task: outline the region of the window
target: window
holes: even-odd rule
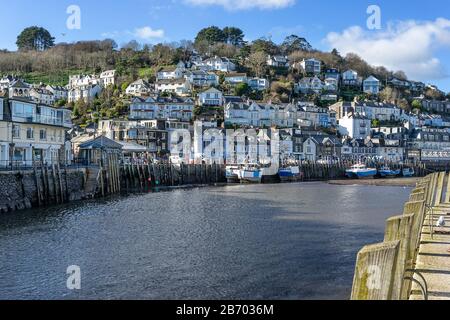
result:
[[[34,139],[34,132],[33,128],[27,128],[27,139],[32,140],[30,139]]]
[[[40,140],[45,140],[43,141],[47,140],[47,133],[45,129],[41,129],[40,132]]]
[[[20,126],[18,125],[13,125],[12,132],[13,139],[14,138],[20,138]]]

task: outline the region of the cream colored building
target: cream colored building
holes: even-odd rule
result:
[[[12,160],[14,164],[32,166],[34,161],[40,161],[49,163],[60,160],[70,159],[70,147],[67,151],[65,140],[66,131],[72,127],[71,116],[71,111],[66,109],[54,108],[49,106],[38,104],[26,99],[8,99],[0,98],[0,166],[9,166]]]

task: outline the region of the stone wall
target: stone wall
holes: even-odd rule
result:
[[[14,172],[0,172],[0,212],[6,212],[20,210],[39,206],[56,204],[70,201],[79,200],[84,197],[84,187],[86,179],[86,169],[63,169],[54,171],[51,169],[40,169],[35,173],[34,171]]]

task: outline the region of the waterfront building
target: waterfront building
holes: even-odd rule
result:
[[[118,120],[99,120],[98,134],[106,137],[119,143],[128,142],[126,143],[135,144],[144,147],[146,150],[140,149],[140,152],[145,152],[153,157],[160,156],[168,153],[168,132],[166,129],[166,120],[148,120],[140,121]],[[123,145],[125,150],[127,149],[127,145]]]
[[[93,164],[96,165],[101,165],[105,163],[107,155],[113,154],[118,156],[120,160],[122,157],[122,152],[123,146],[119,143],[112,140],[104,136],[100,136],[93,139],[83,143],[79,145],[78,159],[83,161],[84,164],[89,165]]]
[[[57,161],[67,160],[71,158],[71,149],[66,147],[66,132],[72,128],[71,115],[71,111],[63,108],[56,108],[49,106],[35,103],[28,99],[13,98],[9,99],[0,98],[0,164],[4,166],[10,165],[11,161],[19,165],[24,165],[31,166],[35,160],[50,163]]]

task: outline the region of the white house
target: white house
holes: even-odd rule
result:
[[[67,87],[69,89],[91,85],[93,86],[96,85],[100,85],[102,84],[99,78],[95,75],[72,75],[74,76],[69,76],[69,83]]]
[[[190,71],[185,74],[185,79],[187,79],[192,86],[197,87],[204,87],[217,86],[219,83],[219,78],[216,74],[212,72],[208,72],[201,70],[192,70],[194,71]]]
[[[339,126],[338,126],[340,134],[345,137],[349,137],[353,139],[364,139],[370,136],[371,130],[371,121],[369,118],[362,116],[353,114],[349,114],[340,119],[339,120]]]
[[[326,78],[324,81],[324,85],[323,89],[326,91],[336,92],[338,89],[338,81],[336,78],[330,77],[331,78]]]
[[[353,86],[359,85],[360,81],[359,83],[358,73],[356,71],[352,70],[346,70],[342,75],[342,81],[344,85],[348,85]]]
[[[316,76],[312,77],[308,77],[302,78],[296,86],[295,89],[298,92],[305,94],[315,93],[319,93],[324,89],[324,85],[322,81]]]
[[[78,101],[79,100],[84,100],[85,102],[89,102],[91,101],[102,92],[102,88],[100,85],[94,84],[96,85],[90,85],[78,86],[69,90],[68,95],[68,101],[69,103]]]
[[[211,88],[198,94],[198,101],[199,105],[204,106],[222,106],[223,104],[223,94],[220,90],[213,88]]]
[[[248,80],[247,75],[246,73],[230,73],[225,76],[225,82],[226,82],[232,85],[236,85],[242,83],[247,83]]]
[[[203,61],[201,66],[205,67],[207,70],[214,71],[227,72],[231,72],[236,70],[236,65],[229,59],[225,57],[219,57],[215,56],[215,57],[207,59]]]
[[[269,87],[270,89],[270,84],[269,80],[262,78],[249,78],[247,82],[250,88],[257,91],[263,91],[268,89]]]
[[[62,100],[67,100],[68,98],[68,90],[65,88],[61,86],[46,85],[46,89],[49,91],[53,94],[55,101]]]
[[[167,67],[159,70],[157,74],[157,80],[168,80],[179,79],[183,77],[183,69],[176,67]]]
[[[377,95],[380,91],[380,84],[381,84],[379,80],[373,76],[371,76],[369,77],[363,81],[363,92],[374,95]]]
[[[313,74],[317,75],[321,73],[321,61],[320,61],[316,59],[313,58],[309,59],[303,59],[303,60],[300,64],[304,71],[308,74]]]
[[[194,106],[194,101],[190,98],[168,97],[162,97],[159,96],[155,97],[149,97],[145,99],[137,97],[135,97],[130,105],[130,110],[129,119],[134,120],[146,120],[169,119],[173,119],[183,121],[189,121],[192,119]]]
[[[9,88],[9,96],[10,98],[15,97],[24,98],[28,98],[30,97],[30,93],[31,87],[30,85],[21,80],[18,80],[11,84]]]
[[[161,80],[157,82],[156,81],[155,88],[158,93],[163,92],[169,92],[174,93],[181,96],[186,96],[190,94],[191,90],[191,85],[189,81],[183,78],[181,79],[165,80]]]
[[[152,92],[152,88],[150,84],[144,80],[140,79],[132,83],[127,87],[126,92],[127,95],[136,96],[143,96],[148,95]]]
[[[275,55],[276,56],[269,55],[267,59],[267,65],[271,67],[286,68],[290,67],[289,66],[289,61],[287,56]]]
[[[100,82],[103,87],[105,87],[116,84],[115,83],[116,77],[116,70],[109,70],[102,72],[100,75]]]
[[[35,87],[30,90],[30,96],[33,101],[37,103],[44,104],[50,106],[54,105],[55,101],[55,98],[52,92],[44,88]]]

